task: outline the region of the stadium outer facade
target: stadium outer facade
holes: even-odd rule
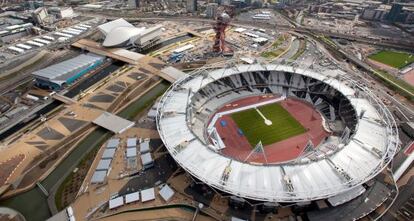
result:
[[[312,70],[281,64],[249,64],[209,70],[207,66],[198,70],[175,82],[161,98],[157,112],[157,127],[161,138],[174,160],[186,171],[197,179],[212,187],[238,197],[265,202],[294,202],[298,203],[341,196],[345,202],[360,195],[354,192],[382,171],[392,159],[399,146],[398,133],[394,118],[384,104],[367,88],[362,86],[343,75],[327,76]],[[232,101],[245,97],[258,95],[264,92],[297,98],[310,103],[330,122],[339,122],[344,125],[341,131],[330,137],[312,153],[289,162],[270,164],[251,163],[234,159],[224,155],[211,143],[206,130],[208,122],[215,110]]]

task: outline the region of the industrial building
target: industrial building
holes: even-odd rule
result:
[[[76,57],[34,72],[32,74],[36,80],[36,85],[40,87],[54,90],[58,90],[67,85],[72,83],[85,74],[98,66],[104,62],[104,57],[90,53],[88,54],[82,54]]]
[[[102,45],[105,47],[122,47],[132,45],[136,47],[140,50],[144,50],[149,48],[160,42],[160,38],[162,25],[158,25],[148,28],[142,27],[138,28],[129,23],[121,18],[98,26],[98,28],[105,36],[105,38]]]

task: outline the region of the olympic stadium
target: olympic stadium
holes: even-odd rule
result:
[[[363,184],[371,180],[387,166],[398,149],[398,133],[393,116],[382,102],[369,89],[346,77],[346,73],[338,72],[328,74],[315,70],[281,62],[277,64],[256,64],[242,65],[238,64],[221,68],[204,67],[190,73],[175,82],[161,98],[157,110],[157,128],[161,138],[172,157],[184,170],[196,179],[213,188],[236,197],[262,202],[283,203],[301,203],[324,199],[330,200],[331,204],[336,205],[355,198],[364,191]]]

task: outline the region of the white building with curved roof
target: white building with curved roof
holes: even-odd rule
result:
[[[105,38],[102,45],[105,47],[122,47],[130,45],[136,46],[140,49],[144,49],[150,47],[159,42],[161,33],[162,25],[157,25],[149,28],[143,27],[136,27],[131,24],[122,18],[116,20],[108,22],[97,27],[105,36]]]
[[[134,37],[137,36],[142,33],[145,29],[146,28],[140,27],[142,28],[130,27],[115,27],[107,34],[103,43],[103,47],[108,47],[121,46],[129,44],[133,44]]]

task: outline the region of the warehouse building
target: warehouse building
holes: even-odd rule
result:
[[[32,74],[36,80],[36,85],[40,87],[54,90],[58,90],[67,85],[72,83],[82,76],[95,68],[104,62],[104,57],[90,53],[88,54],[82,54],[78,56],[60,63],[52,65],[46,68],[33,72]]]

